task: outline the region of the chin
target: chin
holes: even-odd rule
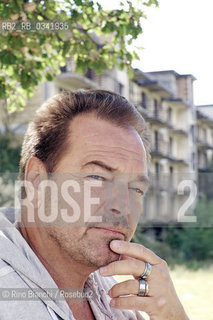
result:
[[[109,242],[106,246],[106,243],[104,246],[100,246],[92,251],[90,256],[88,260],[90,264],[96,267],[99,268],[103,266],[107,265],[112,262],[117,261],[119,260],[121,255],[114,252],[110,249]]]
[[[109,254],[107,257],[103,257],[105,258],[101,260],[103,261],[100,261],[99,266],[100,267],[107,265],[115,261],[119,261],[120,259],[120,255],[115,253],[111,253],[113,254]]]
[[[101,267],[105,266],[115,261],[118,261],[120,259],[120,255],[116,254],[112,254],[114,255],[110,255],[106,257],[107,256],[103,257],[99,257],[96,259],[95,260],[91,259],[88,262],[88,266],[95,267],[95,269],[97,269]]]

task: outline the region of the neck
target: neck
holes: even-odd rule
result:
[[[66,288],[71,288],[80,290],[84,288],[85,283],[90,273],[96,270],[95,267],[89,267],[74,260],[69,256],[65,250],[58,245],[55,240],[50,237],[47,232],[45,226],[44,228],[30,227],[26,227],[22,221],[22,225],[17,226],[17,228],[30,246],[44,266],[47,270],[57,285],[59,289]]]

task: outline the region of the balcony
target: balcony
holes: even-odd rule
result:
[[[135,104],[133,101],[133,106],[134,104],[136,108],[146,120],[148,113],[148,112],[147,108],[142,104],[136,102]]]
[[[159,174],[157,175],[151,175],[150,178],[150,191],[157,190],[155,191],[160,191],[175,192],[176,190],[176,188],[174,188],[174,181],[173,177],[168,175]]]
[[[205,171],[204,170],[202,171],[199,170],[198,177],[198,186],[199,194],[201,195],[205,195],[206,198],[210,200],[212,200],[213,198],[213,189],[209,186],[212,186],[213,184],[213,167]]]
[[[172,174],[159,172],[161,173],[157,174],[151,174],[149,175],[150,181],[150,185],[149,189],[151,192],[156,191],[164,191],[168,193],[177,193],[178,187],[186,178],[189,179],[195,180],[193,176],[189,174],[176,172]],[[184,193],[184,194],[188,194],[189,190],[189,188],[185,188]]]
[[[189,134],[189,132],[187,130],[181,129],[172,128],[170,131],[171,134],[181,136],[187,137]]]
[[[213,154],[212,157],[208,157],[207,152],[206,150],[199,150],[198,153],[198,170],[201,174],[202,171],[203,173],[208,172],[213,172]]]
[[[198,164],[198,169],[199,173],[206,173],[211,172],[212,174],[213,170],[213,166],[212,168],[211,164],[205,164],[207,165],[203,164]]]
[[[173,127],[173,125],[171,120],[169,117],[167,112],[163,110],[155,109],[157,108],[152,108],[147,110],[146,114],[144,114],[145,120],[146,120],[151,123],[159,125],[160,127],[164,127],[172,129]]]
[[[98,88],[98,84],[96,82],[96,76],[94,70],[89,68],[88,69],[86,73],[82,75],[76,73],[72,70],[66,65],[66,66],[60,68],[61,72],[61,74],[57,75],[57,80],[55,81],[60,81],[60,86],[65,88],[70,87],[74,88],[75,89],[81,88],[90,89],[96,89]]]
[[[151,149],[151,155],[154,156],[158,157],[163,158],[167,157],[168,151],[168,143],[162,140],[158,141],[157,139],[153,145]]]
[[[180,109],[183,110],[187,110],[191,108],[192,106],[185,100],[181,98],[168,97],[170,98],[165,98],[164,101],[168,101],[168,102],[172,103],[172,105],[176,107],[180,110]]]
[[[157,93],[161,96],[167,98],[171,97],[173,93],[169,90],[169,88],[162,83],[162,82],[154,80],[153,81],[148,73],[146,73],[142,72],[142,71],[136,68],[135,70],[134,68],[134,74],[133,81],[142,87],[146,87],[149,91]]]
[[[167,141],[161,140],[159,141],[155,141],[155,142],[151,149],[151,156],[160,159],[165,158],[172,162],[185,164],[188,165],[188,161],[184,157],[181,159],[174,155],[171,145]]]
[[[213,144],[208,142],[205,138],[198,137],[197,140],[197,145],[198,149],[203,150],[213,150]]]
[[[199,110],[197,110],[197,117],[198,123],[207,125],[207,126],[212,128],[213,126],[213,119],[211,114],[211,118],[209,115],[205,114]]]

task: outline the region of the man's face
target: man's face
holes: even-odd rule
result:
[[[135,130],[131,127],[124,129],[117,126],[107,121],[98,119],[94,114],[84,114],[75,117],[70,125],[70,146],[65,152],[58,164],[54,172],[57,180],[66,173],[80,185],[80,192],[74,192],[72,188],[69,189],[71,197],[79,204],[81,215],[81,225],[77,227],[74,225],[70,227],[59,227],[55,226],[47,229],[48,233],[72,259],[95,269],[114,261],[120,257],[110,249],[109,244],[113,239],[117,239],[129,241],[135,232],[139,217],[142,211],[142,193],[146,191],[147,164],[145,151],[143,143]],[[91,188],[91,198],[99,198],[99,203],[91,205],[91,217],[99,217],[102,222],[92,222],[92,219],[86,222],[82,217],[85,213],[85,191],[84,186],[85,182],[94,183],[100,182],[101,186]],[[63,201],[59,200],[59,210],[62,206]]]

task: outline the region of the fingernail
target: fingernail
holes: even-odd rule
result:
[[[118,240],[113,240],[111,243],[112,247],[116,249],[121,249],[121,242]]]
[[[103,275],[107,275],[108,269],[107,267],[101,267],[99,270],[100,274]]]

